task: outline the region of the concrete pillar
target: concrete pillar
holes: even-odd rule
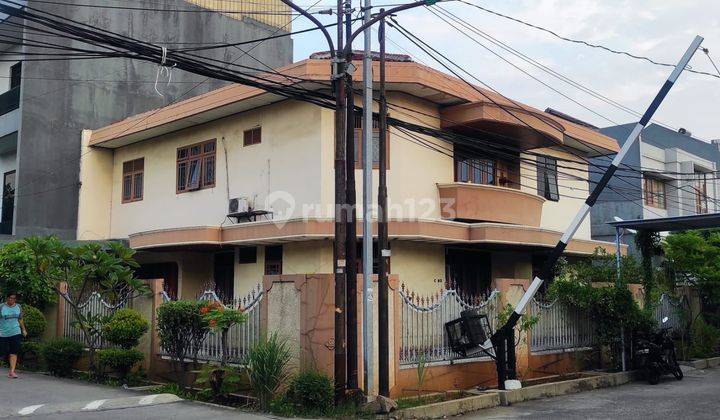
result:
[[[500,293],[500,312],[509,304],[514,308],[530,285],[530,279],[506,279],[500,278],[494,280],[495,287]],[[522,378],[527,376],[529,371],[529,359],[530,355],[529,340],[528,333],[520,332],[519,325],[516,327],[515,340],[518,344],[515,349],[516,357],[517,361],[516,366],[518,377]]]

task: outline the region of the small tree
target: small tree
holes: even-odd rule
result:
[[[683,276],[686,282],[695,285],[700,295],[704,314],[707,321],[716,326],[720,326],[720,231],[693,231],[673,233],[667,236],[663,245],[665,256],[670,266],[678,275]]]
[[[0,250],[0,295],[4,295],[9,291],[13,291],[19,294],[23,304],[34,306],[41,310],[51,303],[56,302],[57,296],[54,288],[43,276],[43,271],[37,265],[32,250],[27,241],[16,241],[3,246]],[[46,242],[56,242],[55,238],[49,238]]]
[[[83,312],[81,305],[88,300],[93,293],[98,293],[103,300],[110,303],[112,309],[117,309],[137,296],[150,294],[150,288],[142,281],[135,278],[133,270],[139,266],[133,258],[135,252],[120,243],[113,242],[103,245],[92,243],[73,248],[67,246],[54,237],[39,238],[31,237],[24,240],[30,255],[30,261],[35,278],[40,279],[64,299],[75,320],[75,324],[83,333],[84,344],[89,350],[88,358],[90,371],[97,376],[99,372],[95,357],[100,341],[104,317],[88,312]],[[61,288],[62,283],[67,284],[67,291]]]
[[[193,361],[197,361],[197,353],[204,338],[209,330],[207,321],[202,315],[200,310],[206,306],[201,302],[191,301],[173,301],[165,303],[158,308],[157,312],[158,334],[162,348],[168,353],[176,379],[183,389],[187,387],[185,375],[185,363],[190,355]]]

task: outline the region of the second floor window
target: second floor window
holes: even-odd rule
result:
[[[183,147],[177,149],[177,177],[176,192],[179,193],[214,187],[215,186],[216,166],[216,139],[211,140]]]
[[[22,66],[22,62],[19,62],[10,67],[10,89],[12,89],[20,86],[21,82]]]
[[[707,174],[702,172],[695,172],[696,177],[695,188],[694,186],[695,194],[696,210],[696,214],[703,214],[708,213],[707,181],[706,178]]]
[[[537,156],[537,187],[538,195],[552,201],[559,201],[557,162],[555,158],[544,156]]]
[[[243,136],[243,146],[248,146],[262,143],[261,142],[261,127],[257,127],[244,131]]]
[[[362,115],[356,115],[355,118],[354,133],[355,155],[355,169],[362,169],[363,157],[363,120]],[[372,165],[373,169],[379,169],[379,123],[377,119],[373,118],[372,151]],[[389,130],[386,142],[386,164],[389,170]]]
[[[495,185],[495,163],[492,159],[480,158],[456,158],[456,181],[480,184]]]
[[[666,195],[665,184],[663,180],[646,175],[644,178],[644,202],[646,205],[658,208],[666,208]]]
[[[144,180],[144,158],[140,158],[133,160],[124,162],[123,165],[122,192],[122,202],[125,203],[143,200]]]

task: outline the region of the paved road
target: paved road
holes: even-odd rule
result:
[[[215,420],[228,419],[237,419],[260,420],[265,418],[254,414],[228,409],[218,408],[180,400],[173,396],[165,394],[157,396],[73,380],[54,378],[40,374],[22,373],[20,379],[11,380],[7,377],[7,369],[0,369],[0,417],[13,417],[22,412],[33,418],[52,419],[183,419],[211,418]]]
[[[640,381],[615,388],[610,388],[555,398],[526,402],[507,407],[500,407],[482,411],[461,417],[465,419],[495,419],[516,418],[539,419],[654,419],[662,418],[703,419],[720,419],[720,368],[705,370],[690,369],[685,371],[685,377],[681,382],[667,376],[660,384],[652,386]]]

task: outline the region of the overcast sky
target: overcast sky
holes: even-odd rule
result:
[[[697,33],[705,38],[704,47],[709,48],[711,56],[720,67],[720,0],[527,0],[511,1],[489,0],[468,0],[473,3],[552,30],[562,35],[649,57],[661,62],[676,63]],[[487,13],[461,3],[443,3],[442,7],[469,21],[483,31],[558,72],[636,111],[643,112],[672,69],[581,45],[565,42],[545,33]],[[510,97],[541,109],[552,107],[602,127],[614,124],[554,92],[511,66],[437,18],[425,8],[398,15],[400,23],[484,82]],[[670,126],[687,128],[697,137],[705,139],[720,138],[720,79],[685,72],[656,114],[657,120]],[[635,122],[638,118],[603,102],[538,70],[483,40],[475,38],[535,76],[590,109],[617,123]],[[312,52],[328,48],[322,38],[314,33],[295,36],[295,60],[305,59]],[[390,29],[387,37],[399,45],[388,44],[388,52],[411,53],[415,59],[438,68],[439,66],[394,30]],[[690,63],[694,69],[716,73],[705,54],[699,51]],[[301,17],[294,22],[295,31],[309,26]],[[313,4],[308,0],[304,0],[303,5]],[[319,4],[335,4],[324,0]],[[323,16],[324,21],[330,22],[330,18]],[[362,47],[362,39],[355,47]]]

